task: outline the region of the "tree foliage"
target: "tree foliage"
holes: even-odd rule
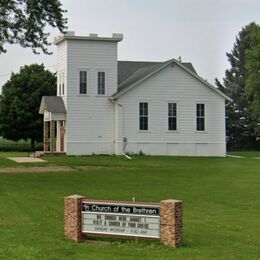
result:
[[[44,65],[33,64],[27,67],[27,65],[21,68],[19,73],[15,74],[13,73],[9,81],[3,86],[2,95],[0,101],[0,131],[3,137],[9,139],[16,141],[22,139],[28,140],[29,138],[34,145],[34,141],[41,141],[43,136],[43,123],[42,116],[39,115],[39,108],[42,96],[56,95],[56,75],[47,70],[45,70]]]
[[[246,88],[247,92],[249,95],[253,95],[254,97],[253,107],[255,115],[258,119],[258,123],[260,123],[260,26],[256,26],[252,28],[251,36],[251,40],[253,47],[246,52],[246,66],[248,70],[248,77],[246,81]]]
[[[230,62],[231,68],[226,70],[222,85],[218,79],[216,79],[216,83],[221,90],[230,97],[231,97],[233,101],[228,103],[226,111],[227,117],[227,139],[229,148],[255,148],[259,147],[258,119],[254,111],[253,105],[255,101],[255,96],[257,85],[255,85],[255,78],[256,76],[251,73],[255,70],[256,61],[251,58],[256,57],[255,50],[256,46],[259,44],[258,40],[254,40],[255,36],[255,32],[259,31],[259,25],[253,22],[242,28],[237,37],[233,48],[230,53],[227,53],[228,61]]]
[[[0,0],[0,54],[7,51],[6,50],[3,45],[7,43],[12,44],[19,44],[23,47],[31,47],[34,53],[39,53],[38,50],[42,50],[44,53],[49,54],[47,47],[50,43],[48,41],[49,33],[45,33],[46,26],[57,27],[62,32],[66,27],[67,19],[63,16],[65,11],[61,9],[61,4],[59,0]]]

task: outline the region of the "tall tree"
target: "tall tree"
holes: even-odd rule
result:
[[[248,68],[247,61],[249,53],[255,48],[257,42],[252,40],[252,36],[253,32],[259,30],[259,25],[253,22],[242,28],[237,37],[233,48],[231,52],[226,54],[232,68],[226,70],[222,85],[218,79],[216,79],[216,83],[223,92],[233,99],[233,101],[228,103],[227,108],[227,138],[229,148],[255,148],[259,147],[257,128],[258,128],[257,119],[253,111],[253,104],[255,96],[253,92],[246,90],[246,83],[251,76],[250,71]]]
[[[252,28],[251,36],[251,40],[253,44],[253,47],[246,52],[246,66],[248,70],[249,74],[247,79],[246,82],[246,89],[249,94],[254,96],[254,111],[255,115],[258,119],[258,123],[260,123],[260,26],[255,26],[257,27]],[[259,133],[260,135],[260,130]]]
[[[0,101],[0,131],[3,137],[13,140],[25,139],[26,140],[31,139],[32,149],[35,141],[41,141],[43,134],[43,125],[42,118],[39,114],[39,106],[42,96],[56,95],[56,75],[47,70],[45,70],[44,65],[33,64],[27,67],[27,65],[21,68],[19,73],[15,74],[12,74],[10,79],[3,87],[2,95]]]
[[[59,0],[1,0],[0,7],[0,54],[7,51],[6,50],[3,45],[7,43],[12,44],[19,44],[23,47],[31,47],[34,53],[38,53],[41,49],[44,53],[49,54],[47,47],[50,43],[48,41],[49,33],[45,32],[46,26],[57,27],[62,32],[66,27],[67,19],[63,16],[65,11],[62,8]]]

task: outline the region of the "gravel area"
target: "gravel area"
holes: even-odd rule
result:
[[[0,173],[37,173],[54,172],[68,172],[77,171],[77,169],[69,167],[70,166],[48,166],[46,167],[14,167],[0,168]]]

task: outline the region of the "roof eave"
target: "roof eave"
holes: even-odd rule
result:
[[[44,114],[45,112],[46,111],[55,114],[66,114],[66,109],[64,105],[64,103],[61,97],[57,96],[42,96],[39,112],[39,114]],[[49,100],[47,103],[47,99],[50,98],[56,98],[60,100],[61,101],[60,103],[56,103],[60,105],[59,109],[51,107],[50,106]],[[57,102],[57,100],[55,101]]]
[[[183,65],[175,59],[172,59],[162,64],[162,66],[161,66],[147,75],[143,78],[139,80],[131,85],[112,95],[111,97],[113,100],[119,97],[137,85],[141,83],[150,77],[163,69],[172,63],[173,63],[180,67],[188,73],[207,86],[218,94],[224,98],[229,101],[232,101],[232,99],[219,90],[202,78],[195,73],[188,69]]]
[[[99,41],[114,42],[118,42],[122,41],[123,37],[92,37],[85,36],[87,37],[81,36],[68,36],[62,35],[64,36],[59,36],[59,37],[55,39],[53,43],[56,45],[58,45],[62,43],[62,42],[66,40],[70,40],[89,41]]]
[[[122,95],[126,92],[128,91],[137,85],[141,83],[147,79],[161,70],[171,64],[172,60],[170,60],[166,62],[162,64],[163,65],[159,67],[147,75],[136,82],[127,87],[116,93],[111,96],[114,100],[115,99]],[[124,80],[121,85],[125,82]]]
[[[233,100],[221,91],[213,86],[213,85],[209,83],[205,80],[202,78],[197,74],[188,69],[176,60],[175,59],[175,64],[182,68],[183,69],[197,79],[201,82],[206,85],[214,91],[226,99],[226,100],[231,101]]]

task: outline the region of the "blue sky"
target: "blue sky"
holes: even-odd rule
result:
[[[236,36],[242,27],[254,21],[260,25],[260,0],[254,0],[140,0],[61,0],[63,7],[67,9],[68,29],[75,31],[77,35],[87,35],[91,33],[97,33],[102,36],[108,36],[114,33],[124,33],[124,40],[119,44],[118,55],[119,60],[135,60],[162,61],[181,56],[183,61],[192,62],[200,76],[213,84],[216,77],[222,80],[225,70],[230,67],[225,54],[232,49]],[[19,46],[7,46],[7,54],[0,55],[0,87],[9,79],[11,72],[18,72],[20,67],[26,64],[39,63],[44,63],[48,69],[55,72],[57,61],[55,45],[49,49],[53,51],[52,56],[40,55],[34,55],[30,49],[24,49]],[[58,30],[47,28],[51,34],[50,39],[59,34]]]

